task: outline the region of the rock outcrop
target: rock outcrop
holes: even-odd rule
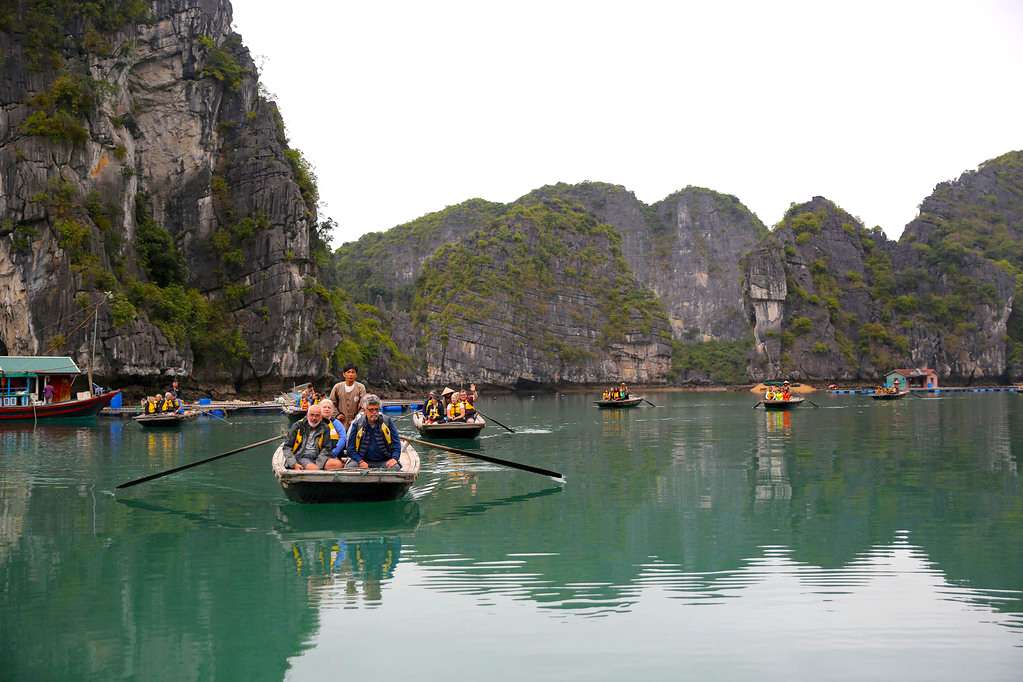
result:
[[[314,318],[330,314],[330,308],[306,292],[316,273],[310,258],[310,234],[316,223],[314,186],[300,154],[288,148],[277,106],[260,95],[255,65],[231,27],[231,8],[227,0],[158,0],[145,5],[107,0],[96,13],[73,2],[55,2],[44,17],[31,3],[18,4],[0,19],[0,199],[0,269],[9,274],[0,285],[0,340],[9,353],[71,352],[84,362],[93,313],[98,315],[97,373],[110,377],[193,373],[244,381],[255,376],[286,378],[321,374],[338,335],[317,331]]]
[[[1013,302],[1013,277],[975,253],[962,252],[956,260],[936,256],[927,248],[889,241],[880,229],[866,230],[858,220],[820,196],[790,209],[779,227],[745,260],[744,275],[747,314],[754,331],[754,351],[749,373],[756,379],[784,376],[800,379],[874,379],[893,367],[933,366],[942,376],[958,379],[1002,376],[1006,368],[1006,329]]]

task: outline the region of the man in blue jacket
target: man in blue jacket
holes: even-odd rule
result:
[[[364,400],[364,414],[356,418],[349,429],[346,451],[349,458],[348,467],[371,468],[401,468],[400,462],[401,446],[398,430],[393,421],[381,413],[379,397],[369,394]]]

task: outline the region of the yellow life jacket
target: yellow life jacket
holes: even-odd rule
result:
[[[429,419],[437,419],[441,416],[440,413],[440,407],[438,401],[435,399],[430,399],[426,405],[426,417]]]
[[[388,446],[392,445],[393,439],[389,428],[388,427],[386,422],[381,422],[381,429]],[[362,439],[365,429],[364,423],[362,423],[359,428],[356,434],[355,447],[356,452],[359,452]]]
[[[146,414],[155,414],[157,410],[156,402],[150,400],[146,402],[145,410]]]
[[[465,416],[464,407],[460,401],[452,401],[448,407],[448,413],[447,415],[449,419],[457,419]]]
[[[297,453],[300,449],[303,438],[301,429],[299,429],[296,434],[295,441],[292,447],[292,452]],[[325,434],[321,432],[317,445],[318,449],[322,449],[323,445],[323,438]],[[335,434],[332,423],[330,426],[330,431]]]
[[[171,399],[172,400],[164,400],[160,407],[161,412],[173,412],[177,409],[177,405],[175,400]]]

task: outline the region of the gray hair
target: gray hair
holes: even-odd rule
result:
[[[375,394],[368,394],[363,397],[360,406],[361,410],[362,409],[371,404],[380,406],[380,401],[379,397]]]

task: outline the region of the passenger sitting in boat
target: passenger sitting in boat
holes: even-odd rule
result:
[[[363,415],[357,417],[349,430],[346,450],[349,457],[348,468],[400,468],[401,444],[397,428],[392,419],[380,413],[380,398],[371,394],[366,397]]]
[[[441,404],[435,393],[431,391],[428,395],[428,399],[424,402],[423,415],[427,423],[432,423],[443,422],[445,417],[444,413],[444,409]]]
[[[465,391],[461,391],[459,395],[461,406],[464,416],[466,422],[475,422],[478,414],[473,403],[473,399],[470,399],[470,394]]]
[[[158,410],[162,413],[175,413],[180,407],[180,402],[174,398],[173,394],[169,392],[166,392]]]
[[[602,393],[602,397],[601,399],[606,402],[609,398],[609,391],[605,389]]]
[[[160,400],[159,396],[150,396],[142,401],[142,405],[144,414],[156,414],[159,409]]]
[[[294,423],[285,438],[284,445],[290,450],[285,461],[286,468],[300,470],[318,470],[322,468],[330,456],[330,427],[323,419],[322,408],[318,405],[313,403],[308,409],[306,417]]]
[[[786,380],[783,385],[781,399],[787,401],[791,399],[790,387],[790,383]]]
[[[461,400],[458,393],[453,393],[446,412],[448,422],[462,422],[466,421],[466,415],[464,405]]]
[[[344,464],[341,458],[347,439],[347,433],[341,421],[335,417],[335,408],[333,403],[328,397],[319,402],[324,422],[328,425],[330,441],[330,455],[322,467],[326,470],[338,470],[344,468]]]
[[[619,389],[619,399],[624,400],[628,400],[629,396],[629,393],[625,382],[621,382]]]

